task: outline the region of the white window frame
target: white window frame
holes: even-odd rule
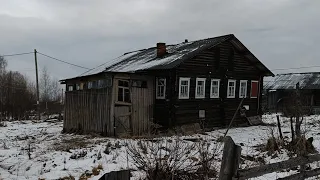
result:
[[[72,85],[68,85],[68,91],[74,91],[74,86]]]
[[[179,80],[179,99],[189,99],[190,91],[190,78],[184,77],[180,77]],[[187,81],[188,82],[187,89],[187,96],[182,96],[181,91],[181,82],[183,81]]]
[[[250,83],[251,87],[250,90],[251,88],[250,94],[250,98],[258,98],[259,94],[260,87],[259,86],[259,81],[255,80],[251,80],[251,85]],[[255,82],[257,83],[257,97],[252,97],[252,83]]]
[[[166,78],[156,78],[156,99],[165,99],[166,93]],[[158,95],[159,89],[159,88],[163,88],[163,95],[161,96]],[[159,84],[159,80],[163,80],[164,81],[164,85]]]
[[[196,78],[196,82],[195,95],[196,100],[197,99],[201,99],[205,98],[205,91],[206,87],[205,89],[206,85],[205,87],[206,82],[206,78]],[[203,82],[203,94],[201,95],[198,94],[198,86],[199,88],[198,82]]]
[[[211,79],[210,92],[210,98],[219,98],[220,96],[220,79]],[[213,91],[212,93],[213,87],[213,82],[219,82],[217,83],[218,85],[217,84],[218,88],[217,96],[213,95]]]
[[[239,98],[247,98],[247,89],[248,83],[247,82],[249,81],[247,80],[240,80],[239,89]],[[246,84],[245,87],[245,94],[243,97],[241,94],[241,89],[242,91],[241,86],[242,88],[241,84],[244,83]]]
[[[235,91],[236,93],[236,80],[230,79],[228,80],[227,93],[227,98],[235,98],[235,93],[236,95]],[[234,82],[234,85],[233,96],[229,96],[229,89],[230,85],[229,87],[230,83],[230,82]]]

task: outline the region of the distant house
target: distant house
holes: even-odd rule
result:
[[[286,101],[291,98],[292,93],[296,91],[297,85],[298,83],[299,85],[300,92],[303,97],[304,106],[310,106],[311,110],[315,113],[319,113],[320,103],[320,72],[310,72],[306,73],[299,73],[279,74],[273,77],[266,79],[264,87],[266,98],[266,109],[270,111],[283,111],[286,105]]]
[[[189,42],[187,41],[173,45],[167,45],[163,43],[157,43],[156,47],[126,53],[122,56],[105,64],[97,69],[87,73],[82,76],[61,80],[62,85],[66,83],[64,130],[68,132],[73,131],[95,132],[110,136],[116,135],[126,132],[136,135],[140,135],[149,132],[151,125],[156,124],[166,128],[170,128],[193,123],[200,123],[206,127],[225,126],[230,122],[240,102],[244,98],[244,106],[247,110],[245,116],[258,116],[261,111],[261,89],[264,76],[273,76],[272,72],[263,65],[233,34]],[[235,120],[235,124],[247,123],[246,119],[238,113]]]

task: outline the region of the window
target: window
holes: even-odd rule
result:
[[[129,85],[129,81],[125,80],[118,80],[118,101],[121,102],[126,102],[130,103],[130,96]]]
[[[259,82],[257,81],[251,81],[251,98],[257,98],[258,96],[259,86],[258,88]]]
[[[86,84],[82,82],[81,84],[80,82],[80,88],[79,86],[80,90],[83,90],[85,85]]]
[[[76,84],[76,90],[80,90],[80,84]]]
[[[206,78],[196,78],[196,89],[195,98],[205,98],[205,84]]]
[[[93,88],[95,86],[97,86],[95,87],[99,89],[109,87],[111,86],[111,78],[107,78],[105,79],[101,79],[97,81],[93,81],[96,82],[96,85],[93,84]]]
[[[235,98],[236,83],[236,80],[228,80],[228,85],[227,94],[227,98]]]
[[[156,81],[156,99],[165,99],[166,87],[166,79],[164,78],[157,78]]]
[[[239,96],[239,98],[246,98],[247,96],[247,80],[240,80]]]
[[[132,80],[131,88],[132,87],[143,88],[147,88],[147,81],[139,80]]]
[[[73,85],[68,85],[68,91],[73,91]]]
[[[90,81],[88,83],[88,87],[87,85],[88,89],[92,89],[93,87],[93,83],[94,82]]]
[[[190,78],[182,78],[182,76],[179,80],[179,99],[188,99],[189,97],[190,82]]]
[[[97,81],[97,87],[98,89],[106,87],[106,83],[105,80],[101,80],[101,79]]]
[[[210,98],[219,98],[219,92],[220,84],[220,80],[218,79],[211,79],[210,95]]]

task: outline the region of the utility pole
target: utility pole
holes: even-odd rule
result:
[[[35,63],[36,76],[36,80],[37,96],[37,112],[38,120],[40,120],[40,104],[39,89],[38,75],[38,71],[37,56],[37,51],[38,50],[34,49]]]

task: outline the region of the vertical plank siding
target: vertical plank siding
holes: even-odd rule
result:
[[[114,115],[116,126],[116,135],[127,134],[138,136],[143,135],[149,133],[150,127],[150,122],[153,121],[153,109],[155,92],[154,85],[154,77],[152,76],[141,75],[131,74],[118,74],[114,76],[114,85],[117,89],[117,84],[118,80],[125,79],[130,81],[135,80],[141,80],[147,82],[147,87],[134,87],[130,86],[130,93],[131,103],[127,104],[122,104],[115,101],[114,110]],[[114,99],[117,99],[117,91],[116,89],[114,95]]]
[[[132,128],[133,134],[138,135],[142,135],[145,133],[149,132],[150,123],[153,119],[153,115],[154,93],[155,92],[154,85],[153,77],[147,77],[149,78],[144,77],[147,82],[147,88],[142,88],[132,87]],[[131,78],[140,78],[134,76]]]
[[[103,135],[109,135],[113,133],[107,128],[110,123],[110,108],[111,92],[111,88],[107,88],[103,89],[99,89],[75,91],[65,92],[65,114],[64,123],[63,127],[65,132],[76,132],[87,133],[92,132],[99,133]]]

